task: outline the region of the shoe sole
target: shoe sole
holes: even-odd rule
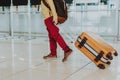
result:
[[[72,54],[73,50],[69,51],[71,52],[67,52],[69,53],[66,58],[65,56],[62,60],[62,62],[68,61],[67,60],[67,58]],[[66,54],[67,54],[67,53],[66,52]]]

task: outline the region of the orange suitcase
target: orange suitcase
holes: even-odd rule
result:
[[[83,53],[91,60],[96,64],[96,67],[97,65],[100,69],[104,69],[105,68],[105,64],[110,64],[110,61],[108,61],[113,59],[113,55],[116,56],[118,55],[117,51],[110,45],[106,42],[100,37],[91,32],[83,32],[77,39],[75,43],[75,46]],[[102,59],[103,58],[107,61],[103,61]]]

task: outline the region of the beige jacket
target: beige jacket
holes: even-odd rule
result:
[[[47,17],[53,16],[53,19],[57,19],[57,15],[53,1],[54,0],[46,0],[46,1],[49,5],[51,9],[51,11],[46,7],[42,1],[42,0],[41,1],[41,8],[44,19],[49,18]]]

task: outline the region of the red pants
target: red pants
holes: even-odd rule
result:
[[[50,18],[45,19],[45,24],[47,28],[48,34],[49,39],[50,47],[51,54],[56,55],[57,53],[57,42],[59,44],[62,49],[63,49],[65,53],[69,51],[70,49],[67,45],[62,37],[59,32],[59,28],[55,25],[52,23],[53,19],[53,17],[48,17]]]

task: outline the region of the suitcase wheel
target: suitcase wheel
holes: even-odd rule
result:
[[[109,61],[107,61],[106,64],[110,65],[112,63]]]
[[[118,56],[118,53],[116,52],[113,54],[116,56]]]
[[[112,53],[109,53],[105,56],[109,59],[112,60],[113,58],[111,54]]]
[[[105,69],[105,65],[104,64],[100,64],[97,66],[101,69]]]

